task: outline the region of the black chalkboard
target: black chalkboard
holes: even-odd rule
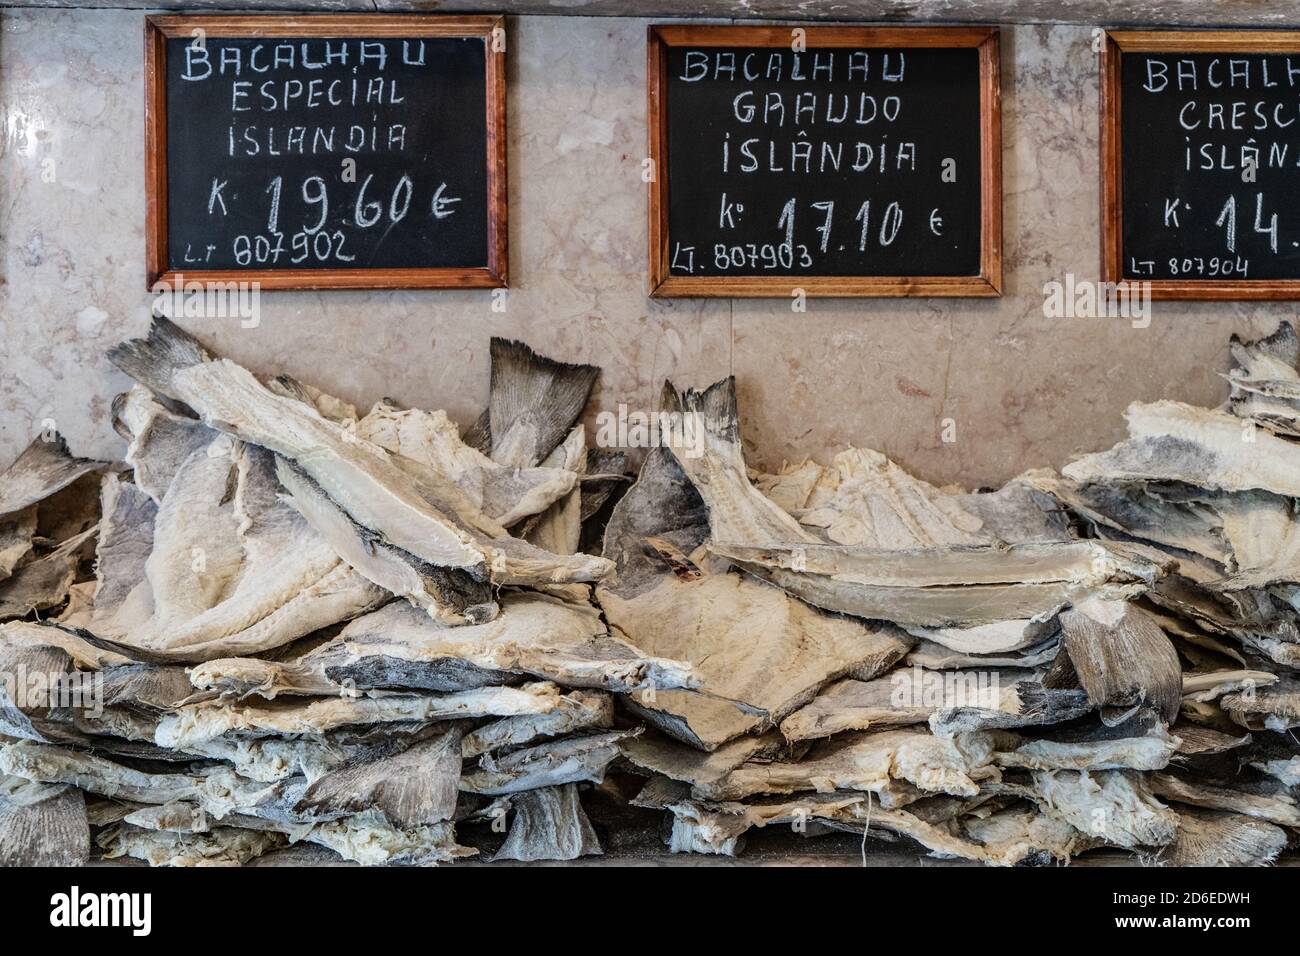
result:
[[[193,276],[206,271],[247,274],[254,278],[289,272],[304,285],[317,285],[321,274],[340,272],[360,285],[403,285],[403,279],[444,279],[446,284],[501,284],[497,266],[493,215],[494,177],[489,35],[393,35],[391,30],[372,35],[366,18],[347,18],[350,30],[321,35],[320,18],[294,19],[274,35],[226,35],[210,18],[165,18],[207,24],[201,35],[173,29],[164,39],[165,271]],[[288,32],[301,23],[316,27],[312,32]],[[254,17],[259,27],[274,18]]]
[[[715,280],[727,294],[784,293],[811,280],[836,280],[835,294],[852,294],[856,280],[887,280],[885,288],[907,295],[913,284],[891,282],[898,277],[945,277],[989,295],[984,228],[986,117],[983,100],[986,76],[979,47],[892,45],[864,35],[861,45],[822,46],[810,35],[804,48],[792,50],[789,29],[777,33],[780,44],[710,45],[710,28],[679,28],[695,35],[665,44],[660,94],[666,157],[666,214],[662,239],[668,285],[689,279],[689,294],[702,294],[701,280]],[[878,283],[860,282],[862,294],[886,294]],[[919,40],[901,29],[887,39]],[[758,28],[758,36],[770,40],[772,29]],[[730,36],[752,28],[722,28]]]
[[[1104,227],[1113,231],[1111,279],[1153,281],[1156,291],[1187,297],[1230,298],[1296,296],[1279,283],[1300,281],[1300,45],[1292,51],[1259,52],[1251,36],[1279,43],[1278,35],[1221,33],[1112,34],[1110,57],[1113,108],[1104,119],[1113,137],[1110,169],[1118,178],[1107,187],[1114,192],[1115,216],[1104,216]],[[1156,51],[1115,45],[1116,37],[1159,38]],[[1169,36],[1185,38],[1183,43],[1170,42]]]

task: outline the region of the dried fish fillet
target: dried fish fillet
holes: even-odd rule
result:
[[[0,581],[0,621],[26,616],[35,611],[47,611],[63,604],[75,579],[80,557],[74,551],[60,549],[21,565],[10,577]]]
[[[1130,438],[1106,452],[1083,456],[1061,470],[1066,477],[1079,482],[1180,481],[1211,490],[1235,491],[1263,490],[1286,496],[1300,496],[1300,446],[1262,430],[1252,431],[1236,416],[1167,400],[1149,404],[1133,403],[1126,412]]]
[[[603,852],[596,834],[580,803],[577,784],[570,784],[540,788],[520,793],[513,799],[514,815],[506,841],[494,856],[493,860],[513,860],[527,862],[541,860],[571,860],[590,855],[599,855]]]
[[[1132,604],[1113,601],[1089,600],[1061,614],[1062,644],[1052,671],[1044,686],[1059,688],[1082,687],[1097,707],[1131,708],[1145,704],[1152,706],[1171,724],[1177,717],[1182,699],[1182,679],[1181,666],[1173,646],[1155,622]]]
[[[648,733],[623,740],[620,745],[622,755],[634,766],[644,771],[695,786],[716,786],[729,774],[753,758],[780,756],[785,745],[780,735],[770,732],[761,736],[745,735],[706,753],[660,734]]]
[[[1224,696],[1219,705],[1235,721],[1243,726],[1253,730],[1287,731],[1300,726],[1300,680],[1289,677],[1268,686],[1249,685],[1242,691],[1235,691]]]
[[[478,623],[492,619],[498,613],[489,582],[458,568],[443,568],[388,544],[378,535],[354,521],[326,495],[310,476],[279,458],[276,473],[286,493],[285,500],[304,520],[352,568],[374,584],[424,610],[434,619],[448,624]]]
[[[295,461],[356,522],[376,532],[389,543],[436,565],[484,571],[490,558],[461,527],[426,501],[416,480],[394,462],[385,450],[348,432],[304,402],[271,393],[246,370],[225,359],[213,358],[196,340],[167,319],[155,318],[147,338],[125,342],[111,350],[108,357],[122,370],[157,393],[182,402],[195,410],[206,424]]]
[[[311,783],[294,809],[301,813],[328,814],[339,812],[358,813],[377,808],[396,828],[407,829],[448,821],[454,816],[461,769],[461,731],[454,729],[409,746],[397,752],[372,759],[353,759]]]
[[[605,553],[616,562],[616,580],[597,589],[597,598],[611,627],[651,653],[691,662],[701,679],[697,694],[656,689],[653,701],[641,698],[627,702],[645,719],[692,746],[710,750],[742,734],[769,727],[810,699],[827,681],[852,673],[871,676],[898,661],[912,642],[894,628],[825,615],[760,582],[695,563],[676,549],[703,538],[702,511],[692,499],[678,497],[689,485],[685,474],[665,451],[657,448],[647,457],[637,482],[617,505],[606,530]]]
[[[128,857],[143,860],[153,866],[241,866],[269,851],[286,844],[285,838],[279,834],[231,827],[218,827],[204,833],[182,833],[144,829],[124,824],[117,824],[100,833],[96,839],[107,860]]]
[[[0,867],[63,866],[81,866],[89,856],[89,828],[84,797],[79,789],[67,785],[37,783],[17,776],[0,775]]]
[[[941,673],[914,666],[898,669],[872,681],[844,680],[831,685],[809,704],[786,718],[779,727],[787,740],[812,740],[851,730],[930,723],[936,734],[950,737],[961,731],[1059,722],[1079,715],[1091,707],[1082,694],[1044,689],[1034,672],[1019,670],[954,670]]]
[[[88,473],[106,469],[109,463],[71,456],[66,441],[58,432],[35,438],[12,464],[0,474],[0,517],[10,516],[42,501]]]
[[[706,505],[713,541],[742,542],[757,547],[819,542],[820,538],[803,529],[798,522],[750,483],[740,442],[734,377],[715,383],[705,391],[689,390],[679,395],[668,381],[664,385],[663,404],[668,413],[679,415],[681,424],[678,428],[668,430],[666,445]]]
[[[1161,858],[1174,866],[1265,866],[1274,862],[1287,845],[1287,836],[1284,830],[1269,823],[1236,814],[1201,811],[1183,808],[1179,811],[1180,822],[1176,839]]]
[[[1024,619],[1046,620],[1070,603],[1096,598],[1115,600],[1137,596],[1155,580],[1158,568],[1144,560],[1125,556],[1094,541],[1066,543],[1036,543],[999,548],[956,548],[921,551],[873,551],[841,546],[807,545],[772,547],[714,543],[709,549],[817,607],[865,618],[891,621],[908,627],[965,627]]]
[[[551,712],[557,705],[559,690],[552,684],[540,683],[518,687],[492,687],[444,695],[397,694],[375,698],[344,697],[315,700],[308,703],[275,701],[265,705],[214,702],[188,705],[161,718],[155,738],[158,745],[180,749],[234,732],[264,735],[291,734],[319,734],[343,726]]]
[[[34,505],[5,515],[0,515],[0,581],[8,577],[32,551],[33,537],[36,533],[38,509]]]
[[[1276,825],[1294,828],[1300,827],[1300,811],[1295,798],[1275,781],[1267,783],[1262,781],[1253,788],[1245,782],[1236,782],[1235,787],[1193,779],[1184,774],[1171,772],[1150,774],[1149,781],[1152,793],[1170,801],[1208,809],[1228,811],[1263,820]]]
[[[456,425],[441,411],[402,410],[380,402],[356,424],[357,435],[395,454],[418,463],[454,482],[485,515],[507,528],[530,516],[540,514],[575,490],[578,478],[574,468],[548,460],[543,467],[520,467],[500,464],[462,441]]]
[[[521,715],[501,718],[479,726],[463,738],[461,746],[462,756],[467,759],[477,757],[490,752],[532,743],[545,738],[554,738],[580,731],[611,729],[614,721],[613,698],[606,693],[576,690],[568,693],[560,698],[555,709],[545,714]]]
[[[1228,406],[1237,417],[1252,419],[1277,433],[1300,436],[1300,376],[1296,368],[1300,345],[1293,324],[1283,321],[1272,335],[1253,341],[1245,341],[1234,335],[1230,341],[1230,350],[1237,365],[1227,376],[1231,389]]]
[[[782,470],[780,475],[759,477],[757,489],[778,502],[807,528],[821,534],[830,542],[886,550],[912,550],[935,547],[990,544],[998,540],[986,532],[981,518],[964,510],[956,498],[909,474],[877,451],[851,448],[835,456],[825,468],[810,462]]]
[[[1034,773],[1032,784],[1023,789],[1023,794],[1036,803],[1040,811],[1110,845],[1128,848],[1166,846],[1177,838],[1179,815],[1161,803],[1147,786],[1144,776],[1128,771],[1113,770],[1096,773],[1069,771],[1043,771]]]
[[[695,786],[697,795],[711,799],[734,800],[761,793],[792,793],[805,790],[825,791],[831,789],[870,791],[881,795],[894,780],[905,781],[925,791],[970,796],[980,793],[979,780],[996,779],[999,773],[991,766],[991,740],[977,733],[949,740],[913,730],[893,730],[874,733],[845,734],[817,744],[804,759],[794,762],[748,763],[727,774],[720,782]]]
[[[512,794],[544,787],[580,782],[599,782],[603,780],[606,768],[619,754],[618,742],[635,732],[614,731],[590,736],[574,736],[517,750],[499,757],[487,754],[480,757],[479,768],[464,774],[461,779],[461,789],[471,793],[490,795]]]
[[[681,660],[651,655],[612,635],[595,607],[569,603],[543,594],[520,592],[501,596],[501,615],[485,624],[446,628],[396,602],[350,623],[339,635],[347,656],[333,665],[330,674],[358,677],[350,670],[369,661],[389,663],[402,668],[408,682],[418,671],[441,672],[449,662],[464,662],[495,673],[529,674],[572,687],[599,688],[624,693],[647,688],[692,688],[698,682],[692,668]]]

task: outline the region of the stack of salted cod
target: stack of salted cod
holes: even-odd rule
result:
[[[1261,342],[1232,341],[1231,397],[1220,411],[1163,402],[1129,409],[1130,439],[1055,472],[1033,471],[992,492],[933,487],[869,449],[756,475],[744,463],[733,382],[662,396],[664,445],[649,452],[631,483],[624,454],[587,448],[580,421],[597,369],[548,361],[518,343],[493,340],[490,406],[463,437],[446,415],[380,402],[367,414],[288,377],[261,381],[161,319],[147,338],[115,348],[111,358],[138,383],[114,404],[115,425],[129,443],[125,469],[71,458],[59,442],[35,443],[0,480],[0,589],[9,622],[0,626],[0,862],[78,862],[93,854],[175,864],[344,859],[366,863],[432,863],[473,855],[526,861],[656,849],[661,831],[673,852],[739,854],[746,842],[855,853],[871,839],[992,865],[1064,861],[1097,847],[1130,852],[1144,862],[1241,865],[1273,862],[1300,831],[1300,346],[1289,324]]]
[[[681,394],[666,386],[663,405],[683,418],[669,449],[653,452],[608,523],[604,552],[617,569],[596,591],[613,630],[644,650],[694,664],[699,686],[626,699],[654,729],[620,743],[627,765],[646,777],[634,804],[668,811],[672,851],[737,854],[749,832],[776,824],[804,835],[845,832],[881,840],[909,839],[939,856],[1003,865],[1065,861],[1086,850],[1108,846],[1174,865],[1241,865],[1273,862],[1300,830],[1300,674],[1300,380],[1295,333],[1285,326],[1261,343],[1233,342],[1232,399],[1221,412],[1166,403],[1130,409],[1131,440],[1054,473],[1032,472],[996,491],[971,494],[928,486],[871,450],[848,449],[826,466],[808,462],[772,475],[750,475],[742,456],[733,382]]]
[[[263,382],[162,319],[146,337],[115,348],[110,358],[138,383],[114,404],[114,424],[129,443],[122,472],[69,457],[61,444],[34,444],[0,480],[4,604],[27,617],[0,626],[0,669],[7,677],[0,702],[0,862],[80,863],[91,854],[163,864],[240,864],[292,844],[316,845],[359,863],[435,863],[477,853],[457,840],[457,827],[488,835],[482,848],[501,860],[569,859],[602,851],[581,799],[640,726],[615,719],[615,696],[696,685],[690,665],[642,651],[609,629],[590,598],[611,563],[577,551],[581,532],[626,467],[622,456],[588,452],[579,419],[598,370],[544,359],[518,343],[493,340],[491,403],[467,444],[447,416],[382,402],[361,417],[346,403],[286,377]],[[79,548],[93,543],[94,578],[75,584]]]

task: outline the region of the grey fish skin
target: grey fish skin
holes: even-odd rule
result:
[[[490,344],[492,366],[486,436],[490,442],[490,457],[500,464],[516,467],[537,466],[562,442],[582,413],[599,372],[596,366],[563,363],[542,356],[521,342],[494,337]],[[476,444],[476,436],[467,434],[467,443]]]
[[[55,433],[48,438],[38,436],[0,476],[0,516],[6,516],[42,501],[89,472],[108,469],[108,462],[76,457],[70,454],[66,441],[61,435]]]
[[[286,493],[283,497],[314,530],[329,542],[343,560],[373,583],[424,609],[435,619],[448,623],[479,623],[493,619],[500,610],[492,598],[492,589],[489,582],[461,569],[438,566],[389,544],[379,535],[357,523],[331,500],[306,473],[277,456],[276,474]]]
[[[87,861],[89,854],[89,828],[84,797],[81,790],[71,786],[41,784],[18,777],[0,775],[0,867],[59,866],[80,866]]]
[[[156,392],[192,406],[206,424],[294,460],[359,523],[379,533],[394,546],[405,549],[432,563],[486,572],[487,554],[473,542],[469,534],[427,503],[414,480],[375,445],[347,434],[343,428],[297,399],[279,396],[264,387],[247,371],[227,360],[213,358],[193,337],[168,320],[156,317],[147,337],[126,342],[109,351],[109,359],[123,371]]]
[[[528,862],[543,860],[567,861],[590,855],[601,855],[603,851],[595,831],[581,806],[577,784],[570,784],[540,788],[519,794],[513,798],[514,816],[506,841],[492,859]]]
[[[420,741],[391,754],[382,754],[374,759],[350,761],[313,782],[295,806],[295,811],[304,814],[358,813],[371,809],[381,810],[387,820],[402,830],[449,821],[454,817],[461,769],[461,730],[454,728],[442,734]]]

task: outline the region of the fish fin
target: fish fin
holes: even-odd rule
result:
[[[172,382],[175,372],[212,360],[211,354],[192,336],[167,318],[155,316],[147,336],[142,339],[131,339],[112,348],[108,353],[109,360],[122,371],[154,392],[175,398]]]
[[[517,466],[536,465],[560,444],[572,429],[587,402],[599,372],[596,366],[559,362],[540,355],[522,342],[494,337],[491,341],[492,368],[489,419],[494,460]],[[502,461],[498,454],[513,460]]]

